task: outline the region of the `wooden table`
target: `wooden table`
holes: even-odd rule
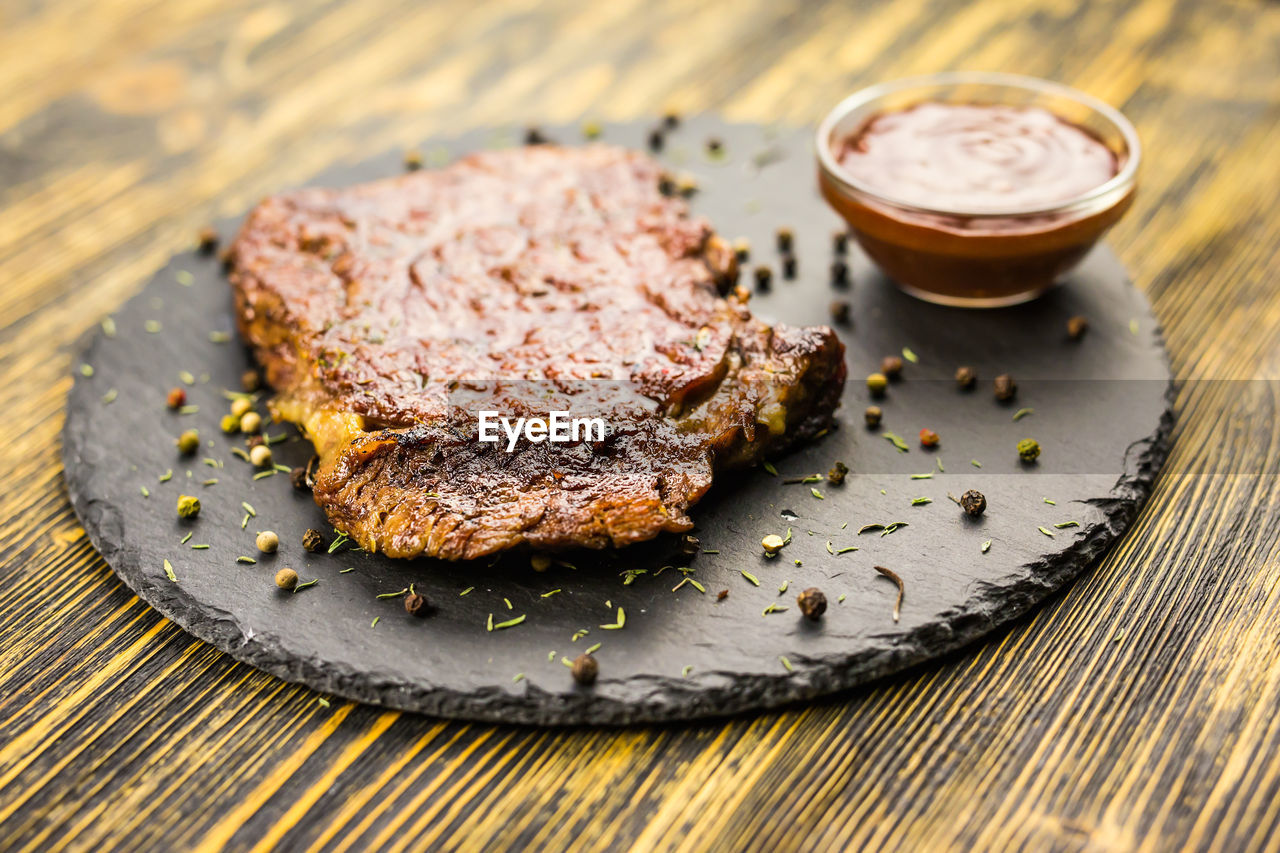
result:
[[[1278,484],[1280,329],[1280,5],[1161,0],[1078,5],[1064,0],[908,0],[855,4],[738,0],[700,5],[633,0],[588,3],[248,2],[241,0],[8,0],[0,6],[0,393],[0,519],[0,848],[469,848],[796,849],[841,848],[1280,849],[1280,490]],[[953,67],[1007,70],[1064,80],[1119,106],[1136,122],[1148,152],[1137,207],[1110,238],[1163,323],[1182,390],[1175,447],[1153,497],[1128,537],[1095,569],[1022,623],[951,659],[836,700],[729,722],[616,731],[549,731],[447,723],[334,701],[259,673],[188,637],[129,593],[88,543],[62,488],[58,438],[76,336],[124,301],[207,220],[241,211],[264,193],[300,182],[330,162],[411,143],[463,126],[655,115],[664,108],[719,111],[732,119],[813,122],[840,96],[869,82]]]

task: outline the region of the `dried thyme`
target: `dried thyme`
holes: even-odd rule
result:
[[[876,571],[896,584],[898,589],[898,595],[894,607],[892,617],[895,623],[899,621],[900,611],[904,596],[904,584],[900,576],[893,571],[885,567],[879,566],[872,566]]]

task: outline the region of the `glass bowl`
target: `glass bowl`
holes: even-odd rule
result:
[[[895,81],[863,89],[840,102],[820,124],[816,139],[820,190],[827,201],[846,220],[856,240],[872,260],[904,290],[930,302],[969,307],[996,307],[1030,300],[1055,284],[1086,255],[1096,242],[1128,210],[1136,190],[1136,176],[1141,157],[1139,140],[1131,123],[1107,104],[1066,86],[1034,78],[995,73],[951,72]],[[860,182],[839,165],[838,147],[880,114],[900,111],[924,102],[1039,107],[1093,135],[1115,154],[1118,171],[1112,178],[1076,196],[1044,206],[965,208],[922,206]]]

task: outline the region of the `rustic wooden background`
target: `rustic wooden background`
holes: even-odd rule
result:
[[[1280,430],[1275,383],[1280,369],[1280,7],[1274,3],[1170,0],[1078,4],[1069,0],[898,0],[849,4],[770,0],[433,3],[206,0],[4,0],[0,5],[0,709],[0,848],[455,848],[810,849],[827,848],[1280,849]],[[1059,79],[1120,106],[1137,124],[1149,152],[1137,207],[1111,238],[1164,323],[1176,371],[1187,383],[1171,462],[1132,533],[1092,572],[1017,627],[943,663],[833,701],[723,723],[614,731],[548,731],[453,724],[335,702],[253,671],[185,635],[128,593],[86,541],[62,488],[58,442],[75,338],[128,297],[207,220],[240,211],[264,193],[299,182],[332,161],[413,143],[458,126],[650,116],[666,108],[719,111],[732,119],[813,122],[841,95],[872,81],[949,68],[1003,69]]]

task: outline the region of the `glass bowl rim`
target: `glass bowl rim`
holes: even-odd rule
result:
[[[1127,190],[1134,184],[1139,164],[1142,158],[1141,146],[1135,127],[1117,109],[1094,97],[1066,85],[1029,76],[994,72],[942,72],[888,81],[858,90],[841,101],[827,114],[816,130],[815,145],[822,172],[842,189],[866,196],[890,207],[917,213],[942,217],[991,218],[1061,214],[1085,207],[1120,190]],[[836,126],[855,110],[884,97],[918,88],[973,84],[1007,88],[1033,94],[1049,94],[1074,101],[1100,115],[1114,126],[1124,140],[1128,157],[1116,175],[1099,185],[1073,197],[1046,205],[1027,205],[996,209],[936,208],[912,203],[866,186],[841,169],[831,149],[830,140]]]

